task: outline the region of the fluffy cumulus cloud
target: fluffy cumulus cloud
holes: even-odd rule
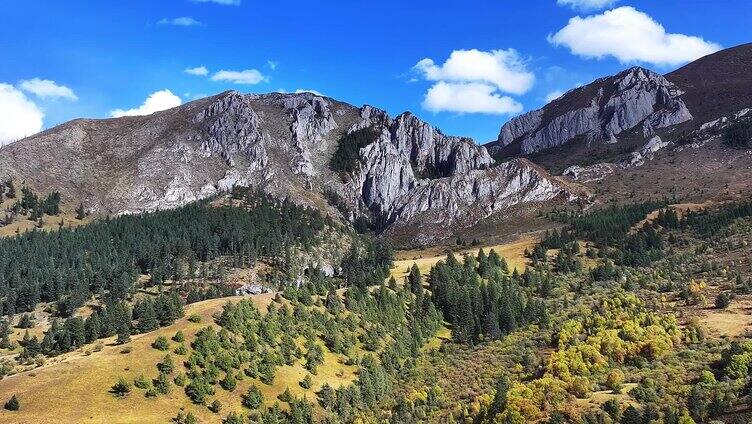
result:
[[[58,99],[60,98],[74,101],[79,99],[78,98],[73,90],[66,86],[58,84],[54,81],[36,78],[28,80],[24,80],[20,82],[19,87],[25,91],[43,99]]]
[[[238,71],[226,70],[221,70],[214,74],[211,78],[214,81],[230,82],[235,84],[252,85],[267,81],[267,78],[259,71],[255,69],[251,69],[247,70]]]
[[[199,21],[191,17],[182,16],[184,17],[178,17],[170,19],[164,18],[157,22],[158,24],[163,25],[169,25],[186,27],[195,26],[202,26],[203,24]]]
[[[191,75],[202,76],[207,76],[209,73],[208,69],[204,66],[197,66],[199,67],[189,68],[185,69],[184,72]]]
[[[502,91],[513,94],[523,94],[531,88],[535,80],[535,75],[527,70],[524,62],[514,49],[502,50],[495,50],[488,52],[473,49],[471,50],[457,50],[452,52],[448,60],[443,65],[436,65],[432,59],[428,58],[422,60],[415,65],[415,70],[423,74],[426,79],[433,81],[472,82],[483,82],[494,85]]]
[[[520,95],[529,91],[535,83],[535,75],[527,70],[526,63],[514,49],[486,51],[472,50],[454,50],[443,64],[437,64],[429,57],[418,62],[413,69],[419,76],[434,83],[426,93],[422,107],[434,112],[448,111],[450,112],[500,114],[516,113],[522,111],[522,105],[511,97],[502,94]]]
[[[179,106],[182,104],[180,97],[176,96],[169,90],[165,89],[160,91],[155,92],[149,95],[142,105],[136,108],[127,110],[117,109],[110,112],[110,117],[136,116],[141,115],[147,115],[164,110]]]
[[[598,10],[610,7],[614,5],[619,0],[557,0],[557,4],[561,6],[567,6],[577,10],[585,11],[589,11]]]
[[[664,27],[646,14],[632,7],[624,6],[593,16],[572,18],[566,26],[548,38],[553,45],[567,47],[573,54],[588,58],[602,58],[611,56],[623,63],[643,62],[661,66],[673,66],[688,62],[721,49],[720,45],[707,41],[700,37],[681,34],[668,33]]]
[[[225,5],[238,6],[241,4],[241,0],[190,0],[196,3],[213,3],[221,5]]]
[[[36,133],[42,130],[44,114],[35,103],[27,98],[23,92],[8,84],[0,83],[0,147],[13,142],[17,140]]]
[[[427,90],[422,106],[427,110],[434,112],[440,112],[444,111],[462,113],[506,114],[511,113],[518,113],[522,111],[522,105],[510,97],[500,95],[494,86],[478,82],[469,82],[457,83],[440,81]]]

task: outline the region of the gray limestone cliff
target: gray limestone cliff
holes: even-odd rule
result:
[[[619,135],[640,125],[643,136],[649,139],[656,130],[683,123],[693,118],[681,97],[682,91],[662,75],[640,67],[634,67],[615,76],[601,79],[590,84],[570,91],[539,110],[533,111],[512,119],[502,126],[497,143],[491,149],[496,150],[514,143],[519,143],[519,152],[527,154],[561,146],[582,136],[589,143],[596,142],[614,143],[618,141]]]

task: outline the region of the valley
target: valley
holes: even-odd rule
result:
[[[76,119],[0,146],[0,405],[0,423],[296,423],[650,424],[745,423],[752,421],[752,184],[752,103],[746,69],[752,68],[752,43],[713,52],[665,75],[637,65],[568,90],[536,110],[527,110],[499,125],[499,137],[484,146],[467,137],[448,135],[409,111],[394,115],[368,104],[357,106],[312,91],[249,93],[230,90],[209,96],[186,96],[186,103],[152,112],[101,119]],[[412,71],[440,75],[428,58]],[[476,84],[460,79],[436,84]]]

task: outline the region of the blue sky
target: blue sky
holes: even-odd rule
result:
[[[207,95],[231,89],[247,92],[313,90],[354,105],[371,104],[395,114],[409,110],[450,134],[471,136],[482,143],[496,138],[501,125],[513,115],[541,107],[549,96],[637,63],[663,73],[709,51],[751,41],[748,32],[752,19],[752,2],[740,0],[634,1],[623,0],[441,1],[300,1],[274,2],[250,0],[88,0],[7,1],[0,10],[0,112],[35,110],[44,116],[16,116],[0,121],[0,137],[13,138],[14,124],[29,121],[22,134],[31,133],[41,118],[44,129],[77,117],[106,118],[119,109],[121,114],[149,112],[149,107],[138,109],[155,91],[154,108]],[[204,66],[208,75],[191,75],[184,70]]]

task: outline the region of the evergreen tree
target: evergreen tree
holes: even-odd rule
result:
[[[417,264],[414,263],[411,268],[408,277],[408,282],[411,292],[417,295],[422,292],[423,287],[422,286],[422,276]]]
[[[250,409],[258,409],[262,405],[264,400],[263,395],[259,389],[253,384],[248,390],[244,397],[242,402],[244,406]]]

